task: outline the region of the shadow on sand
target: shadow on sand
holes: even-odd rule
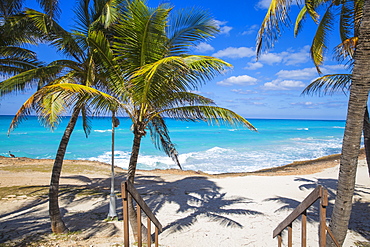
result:
[[[366,188],[362,186],[357,185],[354,194],[355,202],[353,203],[350,222],[349,225],[349,229],[355,231],[366,239],[370,241],[370,202],[362,202],[361,198],[361,194],[369,194],[370,192],[369,188]],[[333,210],[333,203],[335,198],[337,186],[337,179],[320,179],[311,180],[303,178],[296,178],[295,181],[303,182],[303,184],[299,186],[299,190],[307,190],[307,195],[314,189],[319,185],[323,186],[328,190],[329,200],[329,204],[327,208],[327,219],[329,220]],[[281,211],[289,209],[291,210],[296,208],[301,202],[291,198],[283,197],[276,197],[272,198],[266,199],[266,201],[277,201],[284,205],[275,211]],[[308,216],[307,220],[310,222],[319,222],[319,201],[317,201],[309,208],[308,212]]]
[[[134,185],[155,214],[167,203],[176,204],[178,208],[176,213],[185,213],[185,218],[174,217],[174,221],[163,226],[163,231],[180,231],[193,225],[201,217],[205,217],[226,227],[244,227],[233,216],[262,213],[246,209],[246,205],[254,202],[250,199],[242,197],[229,197],[213,182],[206,177],[198,176],[187,177],[173,182],[166,182],[158,176],[143,176],[137,175]],[[96,178],[92,179],[81,175],[62,178],[87,183],[87,185],[61,185],[60,202],[63,218],[70,231],[79,233],[78,239],[87,239],[94,236],[103,237],[122,236],[122,222],[114,222],[110,224],[103,220],[107,218],[110,188],[110,179]],[[47,198],[38,198],[33,200],[27,199],[23,203],[17,202],[19,206],[12,211],[0,215],[0,243],[17,240],[17,246],[26,246],[32,242],[41,241],[51,233],[48,212],[48,203]],[[120,193],[120,183],[125,180],[126,173],[119,173],[115,180],[116,192]],[[122,220],[122,202],[119,196],[116,201],[118,218]]]

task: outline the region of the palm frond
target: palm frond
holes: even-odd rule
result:
[[[157,113],[159,114],[163,114],[173,118],[179,119],[187,121],[203,121],[207,122],[211,124],[215,124],[219,125],[221,124],[226,125],[230,125],[238,127],[246,127],[251,130],[257,131],[257,129],[248,121],[243,117],[230,110],[223,108],[215,106],[184,106],[182,107],[167,109]]]
[[[318,72],[321,73],[321,71],[319,67],[323,62],[324,58],[324,54],[327,49],[328,37],[333,28],[334,20],[335,15],[334,14],[332,8],[328,7],[322,19],[319,24],[314,37],[310,50],[312,59],[315,65]]]
[[[177,11],[172,16],[170,12],[169,22],[166,31],[167,35],[169,39],[168,44],[170,51],[170,55],[177,55],[182,54],[188,51],[190,47],[196,45],[200,42],[205,41],[210,38],[215,36],[219,31],[215,22],[208,12],[203,10],[199,8],[190,8],[186,9],[181,9]]]
[[[11,93],[17,93],[22,91],[33,86],[37,85],[41,82],[47,82],[52,81],[55,77],[61,70],[61,66],[49,66],[45,67],[42,67],[29,70],[26,71],[12,77],[0,83],[0,96]]]
[[[152,141],[157,149],[162,150],[178,165],[180,169],[182,169],[181,165],[178,159],[178,153],[175,147],[170,138],[168,129],[165,123],[164,119],[159,116],[156,116],[149,122],[148,127],[150,131]]]
[[[89,108],[84,107],[81,109],[82,123],[83,127],[86,138],[88,137],[88,136],[91,132],[92,127],[90,118],[87,116],[91,115]]]
[[[340,16],[339,30],[342,43],[343,41],[350,39],[348,38],[354,37],[355,25],[355,14],[354,9],[355,5],[354,0],[346,0],[342,5],[341,11],[339,16]]]
[[[331,75],[326,75],[316,79],[309,84],[304,90],[302,93],[303,94],[311,95],[316,94],[321,95],[332,94],[341,90],[346,94],[349,90],[351,83],[351,74],[329,74]]]
[[[289,26],[290,22],[288,14],[291,4],[294,0],[272,0],[258,32],[256,45],[257,57],[261,54],[262,50],[268,49],[273,47],[274,43],[278,38],[281,34],[282,30],[282,26]]]

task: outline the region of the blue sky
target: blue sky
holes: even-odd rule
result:
[[[285,28],[283,34],[275,44],[274,48],[263,53],[258,61],[256,61],[255,47],[257,32],[267,10],[270,0],[230,0],[226,1],[214,0],[173,0],[169,2],[177,9],[196,6],[209,11],[218,23],[221,32],[213,39],[200,44],[194,50],[194,54],[215,56],[232,64],[233,68],[209,82],[197,92],[203,95],[212,98],[218,106],[228,108],[247,118],[300,119],[345,119],[348,97],[342,93],[326,96],[302,96],[301,92],[312,80],[319,77],[309,55],[309,48],[316,24],[309,20],[305,22],[303,32],[294,39],[292,28]],[[342,66],[332,59],[333,53],[333,47],[339,43],[338,34],[334,31],[330,39],[330,45],[322,71],[326,74],[335,73],[346,73]],[[24,100],[31,95],[32,90],[20,95],[7,96],[0,100],[0,114],[14,114]],[[73,14],[72,10],[75,0],[62,0],[62,6],[63,12],[60,20],[63,26],[67,28],[73,25]],[[51,61],[56,58],[52,49],[41,45],[37,50],[41,59]],[[149,5],[155,6],[161,1],[155,0],[148,0]],[[297,7],[292,5],[292,12],[297,13]],[[292,15],[291,20],[294,21],[296,15]],[[32,1],[28,1],[30,7]]]

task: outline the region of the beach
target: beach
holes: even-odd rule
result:
[[[244,173],[229,173],[213,175],[194,171],[181,171],[176,169],[162,170],[138,170],[134,185],[163,226],[163,231],[159,236],[160,246],[172,247],[191,246],[277,246],[277,239],[272,239],[272,233],[276,226],[318,185],[324,186],[329,192],[328,218],[333,207],[339,164],[339,154],[304,162],[297,162],[283,167],[271,168],[256,172]],[[122,221],[122,203],[119,192],[120,183],[125,180],[126,170],[116,167],[117,210],[119,221],[105,221],[108,213],[110,174],[110,165],[101,162],[76,160],[65,160],[61,177],[60,206],[63,218],[71,233],[67,235],[51,235],[48,213],[47,192],[51,172],[52,160],[47,159],[9,158],[1,156],[0,161],[0,242],[13,246],[123,246]],[[362,154],[359,160],[352,216],[344,246],[362,246],[359,242],[366,243],[370,241],[370,181],[364,156]],[[318,212],[316,203],[308,211],[308,239],[307,246],[318,246]],[[293,224],[293,246],[300,246],[300,220]],[[286,233],[282,240],[287,243]]]

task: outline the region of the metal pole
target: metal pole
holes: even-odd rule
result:
[[[110,199],[109,208],[108,219],[112,219],[111,220],[117,217],[116,208],[116,196],[114,190],[114,175],[115,177],[114,170],[114,145],[115,127],[119,127],[119,120],[115,117],[115,113],[113,110],[112,115],[112,148],[111,167],[111,186]]]

